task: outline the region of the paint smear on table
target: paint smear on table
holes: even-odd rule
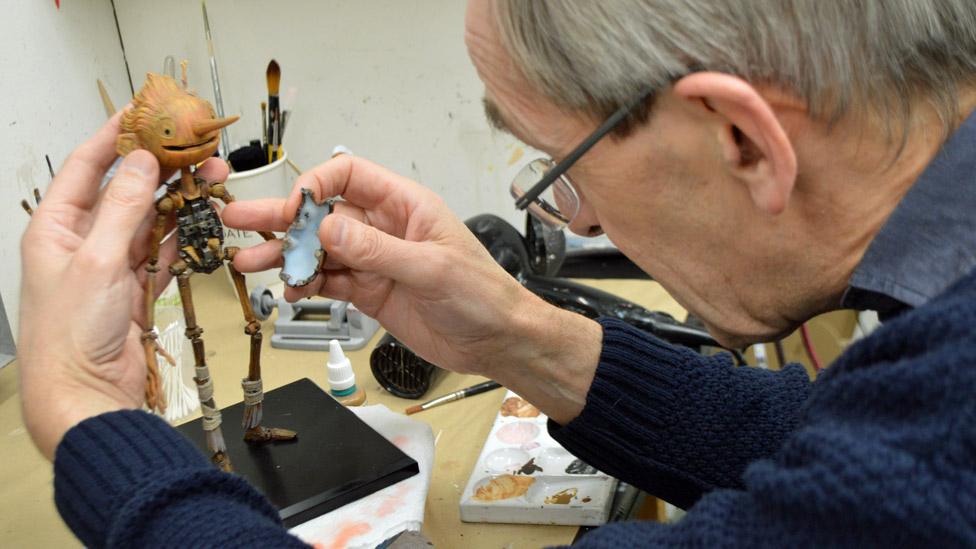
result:
[[[340,527],[336,536],[328,546],[322,546],[321,549],[345,549],[352,540],[357,537],[366,534],[371,530],[371,526],[364,522],[358,522],[354,523],[348,523]],[[319,549],[319,544],[316,544],[316,549]]]

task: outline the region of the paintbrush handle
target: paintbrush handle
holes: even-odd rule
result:
[[[282,155],[283,151],[283,138],[286,131],[290,113],[291,112],[287,109],[281,111],[280,117],[279,130],[277,141],[278,146],[277,148],[277,152],[279,159]]]
[[[464,398],[496,389],[501,387],[501,385],[494,381],[488,381],[467,388],[462,390]]]
[[[265,102],[261,102],[261,115],[262,131],[261,140],[267,151],[268,126],[267,113],[267,106]]]
[[[268,126],[268,153],[269,163],[273,162],[275,158],[277,144],[276,142],[279,113],[279,97],[276,95],[269,95],[268,110],[269,121]]]

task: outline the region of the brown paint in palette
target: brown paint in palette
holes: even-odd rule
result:
[[[524,475],[530,475],[536,472],[542,472],[545,470],[535,463],[535,458],[530,458],[517,472],[517,474]]]
[[[545,504],[568,504],[578,495],[578,488],[567,488],[545,498]]]

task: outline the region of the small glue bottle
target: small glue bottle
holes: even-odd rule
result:
[[[350,361],[344,354],[339,341],[332,339],[329,344],[329,356],[327,365],[330,390],[331,395],[341,404],[345,406],[360,406],[366,403],[366,392],[357,387],[353,370]]]

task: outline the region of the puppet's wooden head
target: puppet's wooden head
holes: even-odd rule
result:
[[[133,100],[131,109],[122,116],[121,123],[122,132],[117,139],[117,152],[123,156],[136,149],[145,149],[156,156],[162,170],[169,170],[187,167],[201,162],[212,156],[218,147],[220,136],[220,129],[236,121],[237,116],[218,119],[210,103],[183,88],[173,78],[148,72],[145,84]]]

